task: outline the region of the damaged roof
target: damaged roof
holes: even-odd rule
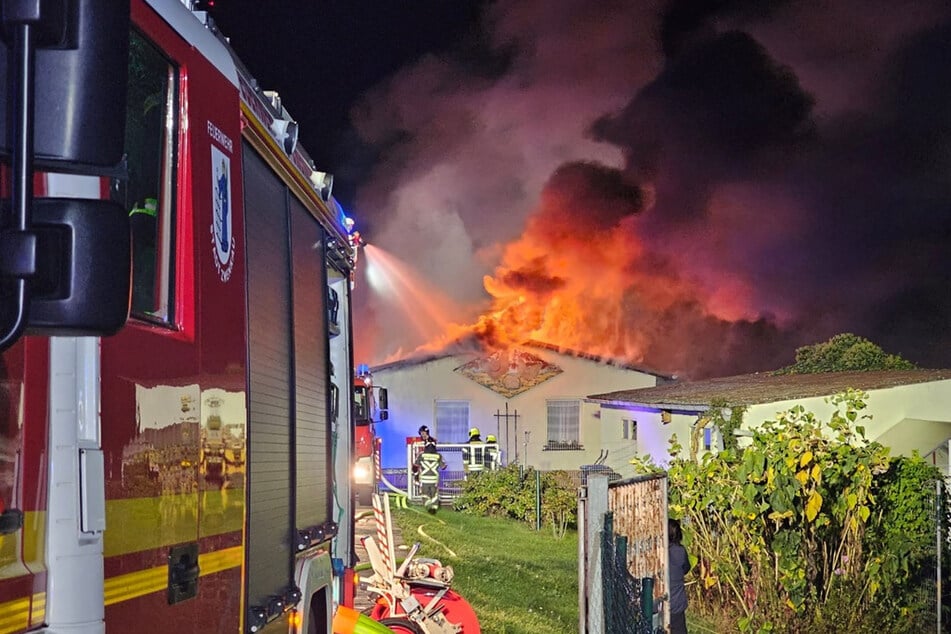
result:
[[[751,405],[804,398],[833,395],[851,388],[865,391],[951,379],[951,369],[916,369],[911,370],[862,371],[807,374],[782,374],[760,373],[717,378],[703,381],[670,383],[654,387],[618,391],[587,396],[589,400],[608,405],[644,405],[667,409],[704,410],[714,399],[724,399],[731,405]]]
[[[479,341],[471,337],[466,339],[457,340],[438,352],[415,354],[393,361],[373,366],[370,372],[399,370],[424,364],[449,357],[463,356],[476,357],[491,354],[494,350],[481,345]],[[621,360],[595,355],[534,340],[528,340],[514,348],[549,350],[567,356],[588,360],[596,363],[614,366],[621,369],[635,371],[654,376],[660,381],[671,381],[673,377]]]

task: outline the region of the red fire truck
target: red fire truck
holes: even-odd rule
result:
[[[317,170],[297,140],[297,126],[275,93],[260,90],[208,16],[184,0],[44,0],[33,2],[0,1],[6,47],[0,51],[4,95],[14,107],[0,126],[4,201],[0,217],[0,632],[330,632],[335,605],[352,605],[354,555],[350,474],[353,459],[351,281],[355,257],[347,220],[331,194],[332,177]]]
[[[353,396],[354,402],[353,412],[355,455],[353,479],[357,504],[369,505],[378,485],[375,478],[374,463],[375,453],[378,449],[376,445],[375,425],[388,419],[388,389],[374,385],[372,376],[367,365],[360,364],[355,375]]]

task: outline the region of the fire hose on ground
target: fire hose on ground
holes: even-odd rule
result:
[[[420,547],[418,542],[412,547],[402,563],[397,563],[395,557],[388,495],[378,493],[373,496],[374,513],[378,523],[377,539],[371,536],[361,538],[374,573],[366,580],[368,593],[378,596],[369,616],[399,633],[420,634],[480,634],[481,630],[476,614],[469,603],[451,588],[454,573],[452,567],[444,565],[439,560],[416,557]]]

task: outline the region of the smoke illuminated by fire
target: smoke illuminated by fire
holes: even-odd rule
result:
[[[436,352],[473,335],[487,349],[503,348],[534,340],[590,354],[633,362],[687,363],[686,350],[664,330],[696,320],[693,330],[728,329],[753,313],[741,281],[733,282],[730,293],[709,293],[700,279],[687,279],[662,253],[646,248],[638,233],[640,215],[651,198],[617,171],[594,164],[577,163],[560,167],[544,187],[539,206],[529,218],[523,236],[505,246],[499,266],[482,280],[491,304],[469,325],[459,320],[466,311],[425,281],[422,275],[377,247],[367,246],[367,277],[371,289],[394,307],[389,318],[407,317],[418,341],[426,342],[412,350],[400,349],[382,361],[394,360],[407,354]]]
[[[611,10],[594,11],[583,0],[561,0],[557,13],[541,1],[493,3],[485,27],[495,74],[478,74],[449,58],[426,57],[371,93],[354,112],[356,128],[384,155],[374,179],[361,190],[359,208],[379,211],[371,240],[407,268],[384,284],[389,296],[357,284],[357,333],[357,358],[378,362],[472,338],[491,348],[532,340],[696,377],[776,368],[792,362],[795,348],[849,330],[921,364],[948,364],[951,270],[945,242],[951,233],[950,89],[939,61],[951,58],[951,9],[942,1],[924,0],[905,13],[886,0],[845,1],[828,6],[811,3],[611,3]]]

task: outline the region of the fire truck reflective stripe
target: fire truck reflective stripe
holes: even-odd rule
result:
[[[40,593],[29,596],[0,604],[0,634],[4,634],[23,630],[27,628],[31,622],[35,625],[42,622],[45,617],[45,593]]]
[[[104,540],[104,556],[111,557],[186,542],[194,539],[195,527],[194,518],[188,515],[200,506],[198,493],[190,493],[154,497],[121,499],[107,501],[106,511],[107,529]],[[241,531],[243,526],[243,489],[238,488],[221,491],[203,491],[201,511],[207,514],[206,508],[221,509],[220,525],[215,527],[214,533],[205,530],[204,534],[221,534]],[[161,518],[162,529],[159,533],[153,529],[154,518]]]
[[[109,578],[105,580],[105,605],[110,605],[156,592],[165,592],[168,586],[168,569],[165,565]],[[243,548],[238,546],[199,555],[200,576],[205,576],[240,566],[243,560]]]
[[[44,567],[45,531],[46,511],[24,511],[23,516],[23,526],[21,530],[7,535],[0,535],[0,580],[6,580],[30,575]],[[3,592],[4,597],[12,596],[12,592]],[[21,590],[24,595],[30,590],[25,588]]]

